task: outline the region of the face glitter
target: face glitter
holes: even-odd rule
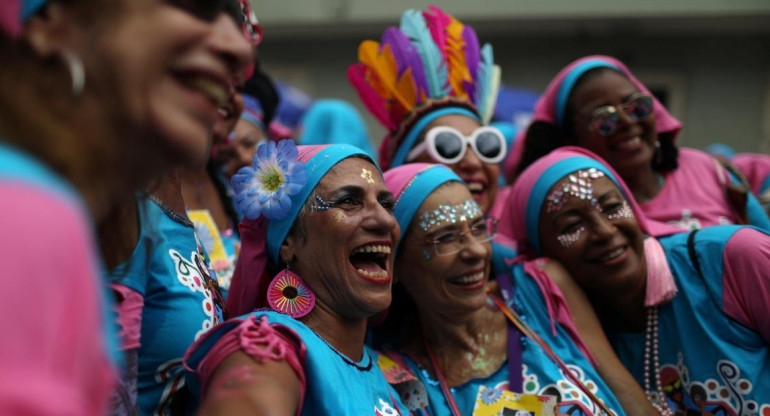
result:
[[[431,258],[430,251],[427,249],[423,249],[422,251],[425,258],[427,262],[430,262]]]
[[[576,230],[572,232],[559,234],[557,237],[558,242],[564,247],[567,248],[571,246],[579,240],[582,234],[585,230],[585,226],[581,226]]]
[[[465,222],[473,220],[483,215],[482,211],[475,200],[468,199],[463,202],[455,205],[441,204],[432,211],[422,213],[420,216],[419,226],[425,232],[447,224],[455,224],[459,222]]]
[[[333,217],[333,221],[337,224],[341,223],[343,221],[344,217],[344,213],[340,211],[338,211],[334,213]]]
[[[362,171],[361,176],[367,183],[371,184],[375,183],[374,179],[373,178],[372,173],[370,170],[363,168]]]
[[[546,198],[547,203],[546,208],[547,212],[555,212],[561,210],[570,197],[575,197],[584,200],[590,200],[591,204],[601,210],[596,199],[593,194],[593,181],[606,175],[604,173],[594,168],[584,170],[579,170],[569,175],[567,179]]]
[[[634,215],[627,201],[624,200],[621,207],[616,211],[607,215],[607,219],[612,221],[622,219],[634,218]]]

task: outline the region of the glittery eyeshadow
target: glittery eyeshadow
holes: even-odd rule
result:
[[[422,213],[419,218],[419,223],[420,228],[427,232],[435,227],[447,224],[455,224],[458,222],[465,222],[483,215],[483,213],[477,203],[473,199],[469,199],[457,205],[442,204],[438,206],[432,211]]]

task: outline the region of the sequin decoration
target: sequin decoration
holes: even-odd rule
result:
[[[607,214],[607,219],[612,221],[622,219],[634,218],[634,215],[627,201],[624,200],[621,207],[616,211],[608,215]]]
[[[315,195],[315,203],[312,204],[311,207],[313,211],[327,211],[334,206],[333,203],[329,202],[325,200],[321,197],[317,195]]]
[[[596,199],[593,194],[593,188],[592,184],[594,180],[606,176],[603,172],[593,168],[584,170],[580,170],[569,175],[567,179],[546,198],[547,203],[546,208],[547,212],[555,212],[561,210],[564,204],[568,201],[570,197],[575,197],[584,200],[590,200],[591,204],[601,210]]]
[[[423,249],[422,251],[426,261],[429,262],[430,262],[431,258],[430,251],[427,249]]]
[[[370,170],[363,168],[362,171],[361,176],[367,183],[371,184],[375,183],[374,179],[373,178],[372,173]]]
[[[559,234],[557,237],[558,242],[564,247],[567,248],[571,246],[579,240],[586,228],[582,226],[572,232]]]
[[[458,222],[466,222],[478,218],[484,214],[474,199],[468,199],[463,202],[455,205],[443,204],[438,206],[433,211],[425,212],[420,215],[419,225],[423,230],[427,232],[435,227],[447,224],[454,224]]]
[[[269,306],[276,311],[290,316],[294,318],[299,318],[308,314],[313,308],[315,304],[315,296],[308,286],[303,282],[301,278],[290,270],[284,269],[272,280],[269,286],[267,295]]]

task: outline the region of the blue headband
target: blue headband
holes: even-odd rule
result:
[[[547,168],[537,180],[530,193],[526,209],[526,227],[527,239],[532,247],[539,256],[541,249],[539,231],[539,218],[542,206],[549,190],[564,177],[573,172],[584,169],[594,168],[602,172],[614,182],[618,187],[622,189],[618,181],[605,165],[598,161],[589,157],[578,156],[567,158],[559,161]]]
[[[45,4],[50,0],[22,0],[22,21],[25,22],[41,8]]]
[[[394,214],[399,224],[403,237],[409,227],[414,216],[420,207],[433,191],[446,182],[454,181],[464,183],[461,178],[450,169],[443,165],[433,165],[422,171],[417,173],[410,183],[401,193],[398,197],[394,210]],[[400,247],[401,239],[396,245],[395,255],[398,255],[398,251]]]
[[[467,109],[460,107],[445,107],[429,113],[422,117],[410,130],[400,145],[391,162],[390,168],[396,167],[404,164],[409,151],[413,148],[417,138],[422,131],[429,123],[442,116],[455,114],[469,117],[481,123],[478,115]]]
[[[299,193],[291,196],[292,206],[288,215],[280,220],[269,220],[267,230],[267,242],[268,256],[276,266],[280,263],[280,247],[294,224],[300,210],[308,198],[326,173],[342,160],[355,156],[361,156],[372,163],[379,170],[377,164],[364,152],[358,148],[350,145],[327,145],[305,162],[307,177],[307,182]],[[299,157],[302,158],[302,150]]]
[[[556,124],[560,126],[563,124],[563,119],[569,96],[580,77],[590,70],[597,68],[611,68],[616,70],[620,70],[617,66],[605,61],[597,59],[589,59],[577,65],[567,74],[559,87],[555,105],[556,117]]]

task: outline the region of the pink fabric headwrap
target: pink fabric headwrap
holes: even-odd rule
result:
[[[539,122],[556,123],[556,98],[562,83],[567,75],[576,67],[587,60],[602,60],[617,68],[642,92],[653,96],[650,92],[630,71],[622,62],[609,56],[599,55],[590,55],[574,61],[561,70],[550,83],[535,105],[535,109],[531,123]],[[682,126],[681,122],[672,116],[658,100],[653,97],[655,118],[658,133],[672,133],[675,141]],[[522,129],[518,134],[503,167],[506,177],[512,178],[523,154],[526,140],[527,129]]]
[[[21,11],[20,0],[4,0],[0,5],[0,29],[1,29],[9,34],[13,37],[17,36],[21,29]]]
[[[594,159],[604,166],[614,176],[615,182],[626,198],[633,211],[640,229],[651,236],[656,237],[678,233],[682,230],[674,226],[656,221],[646,217],[636,202],[628,188],[619,175],[605,161],[595,154],[583,148],[572,146],[567,146],[556,150],[538,160],[527,168],[517,179],[516,183],[512,187],[505,211],[500,219],[499,232],[516,240],[522,253],[531,258],[539,255],[528,246],[527,227],[527,204],[533,189],[537,181],[546,169],[558,162],[571,157],[588,157]],[[648,238],[645,242],[645,255],[648,269],[647,294],[647,303],[660,303],[652,299],[670,299],[676,292],[672,276],[662,248],[656,238]],[[564,172],[565,176],[572,172]]]

